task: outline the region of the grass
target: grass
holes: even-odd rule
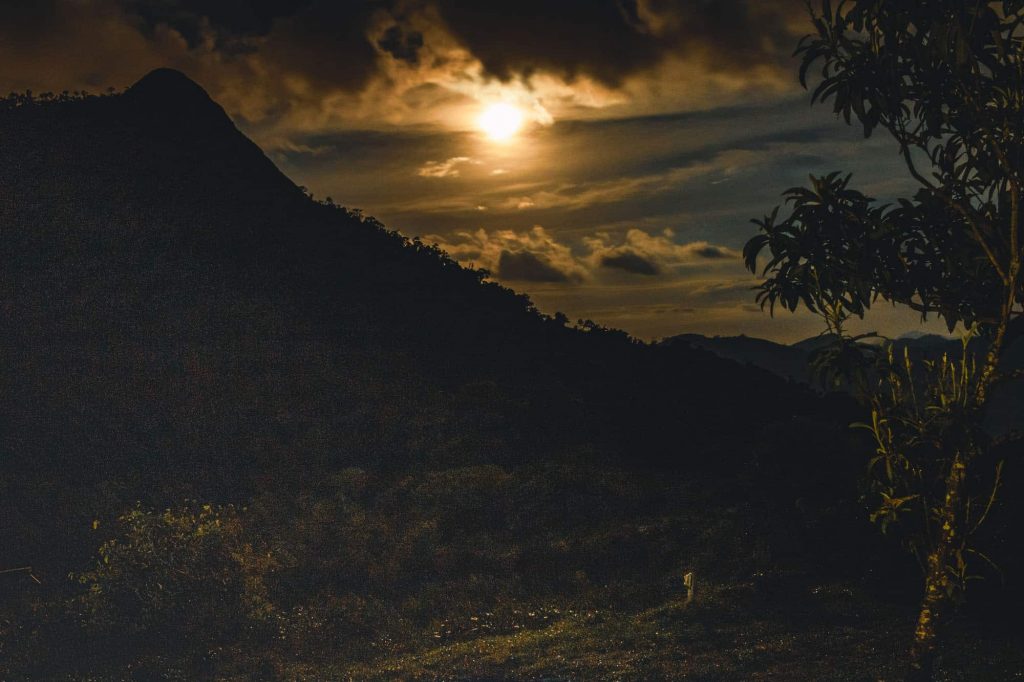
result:
[[[300,680],[648,680],[653,679],[894,681],[900,679],[903,647],[912,628],[912,613],[870,599],[847,585],[806,583],[801,576],[781,576],[775,581],[706,586],[692,604],[679,597],[632,614],[613,610],[575,613],[538,629],[460,641],[362,665],[291,669],[284,677]],[[954,645],[941,663],[940,681],[1024,679],[1024,652],[1010,640],[986,638],[972,631]]]
[[[7,619],[8,630],[23,637],[22,668],[0,669],[3,679],[58,679],[41,674],[33,650],[52,657],[55,642],[102,654],[91,664],[72,655],[54,672],[72,671],[62,679],[126,679],[141,670],[154,671],[152,679],[295,680],[836,680],[898,681],[913,628],[916,580],[901,578],[882,553],[863,566],[856,564],[858,539],[837,511],[781,518],[749,488],[731,490],[723,484],[641,479],[591,467],[507,470],[475,467],[422,473],[392,481],[350,475],[327,481],[288,508],[281,494],[255,503],[239,517],[261,531],[284,567],[266,573],[267,617],[253,622],[250,639],[226,637],[185,642],[191,655],[175,661],[159,646],[114,660],[102,648],[121,645],[126,616],[99,634],[81,628],[75,612],[61,618],[61,603],[52,603],[53,627],[37,636],[16,624],[39,622],[35,610]],[[1021,634],[979,629],[989,618],[964,619],[954,627],[954,637],[941,664],[941,681],[1024,679]],[[151,556],[144,552],[121,566],[142,567],[129,586],[148,575]],[[682,572],[696,572],[696,597],[687,603]],[[197,563],[196,569],[222,566],[215,555]],[[163,611],[148,614],[154,622],[163,622]],[[882,579],[889,597],[877,594]],[[891,592],[909,592],[895,601]]]

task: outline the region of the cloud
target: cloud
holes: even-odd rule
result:
[[[746,277],[734,278],[710,281],[701,283],[690,291],[690,295],[695,299],[699,300],[705,304],[720,304],[725,303],[750,306],[754,297],[753,292],[756,284],[756,280],[748,276]],[[756,307],[759,312],[760,307]]]
[[[659,234],[653,234],[637,228],[631,228],[617,243],[608,232],[600,232],[590,237],[585,237],[583,241],[590,253],[588,260],[592,268],[605,268],[638,275],[653,276],[665,271],[671,271],[719,260],[738,262],[740,255],[736,250],[702,241],[698,241],[682,244],[676,242],[674,230],[665,229]]]
[[[302,0],[290,2],[247,2],[235,0],[125,0],[121,4],[127,13],[135,18],[145,29],[152,31],[161,26],[168,26],[179,32],[193,46],[202,42],[206,33],[212,32],[222,43],[265,35],[270,32],[276,20],[293,16],[307,9],[314,3]]]
[[[691,272],[701,272],[705,269],[742,268],[737,251],[703,241],[679,244],[674,241],[674,231],[666,229],[655,235],[636,228],[628,230],[618,241],[605,231],[580,239],[575,250],[543,227],[535,226],[526,231],[480,229],[474,232],[461,232],[448,239],[430,235],[427,240],[436,243],[453,257],[468,265],[485,268],[502,280],[541,283],[559,283],[575,285],[600,282],[604,273],[618,273],[627,277],[638,275],[645,279],[659,277],[666,282],[674,282],[692,276]],[[620,281],[618,285],[629,286],[629,281]]]
[[[207,48],[224,58],[249,59],[283,76],[289,74],[327,89],[358,90],[365,86],[377,70],[378,51],[368,35],[389,2],[330,2],[314,0],[119,0],[126,18],[148,35],[168,28],[182,36],[190,49]],[[400,51],[401,46],[382,38],[387,45]],[[407,36],[406,41],[416,42],[414,36]]]
[[[758,161],[757,152],[745,149],[727,149],[693,153],[689,159],[657,159],[668,167],[658,167],[655,162],[655,171],[641,166],[635,174],[607,176],[596,175],[601,169],[575,168],[574,177],[596,176],[591,179],[581,179],[569,182],[547,182],[528,195],[513,193],[506,197],[502,204],[507,209],[527,208],[580,210],[592,207],[669,195],[678,196],[679,189],[698,183],[711,184],[711,178],[730,177],[749,171]],[[602,143],[606,146],[596,153],[590,150],[574,150],[577,157],[598,158],[609,151],[607,142]],[[615,149],[616,154],[622,156],[631,152]],[[685,160],[685,165],[668,165],[666,164]]]
[[[621,250],[616,253],[607,253],[599,257],[601,267],[621,270],[628,273],[652,276],[660,273],[660,269],[655,262],[639,254],[626,250]]]
[[[417,175],[424,177],[439,178],[452,177],[458,177],[460,173],[458,166],[473,161],[468,157],[460,156],[450,158],[444,161],[429,161],[417,170]]]
[[[573,254],[569,246],[559,241],[545,227],[536,226],[525,231],[479,229],[474,232],[460,232],[447,239],[437,236],[427,236],[426,241],[436,243],[453,257],[468,265],[485,268],[500,278],[513,281],[550,282],[570,283],[583,281],[587,275],[586,267]]]
[[[378,50],[370,38],[369,29],[374,18],[373,3],[331,2],[312,2],[302,11],[277,18],[262,41],[253,46],[259,56],[261,64],[270,66],[283,75],[300,79],[312,89],[327,92],[338,90],[349,92],[364,90],[378,70]]]
[[[804,15],[799,3],[789,0],[695,2],[691,0],[498,0],[365,0],[358,2],[308,0],[2,0],[3,24],[0,28],[0,58],[7,67],[0,79],[0,89],[55,90],[126,86],[157,65],[180,68],[202,84],[234,116],[291,133],[350,125],[356,120],[368,125],[421,123],[466,129],[481,101],[512,97],[539,123],[550,124],[553,112],[584,114],[632,99],[651,99],[650,92],[681,92],[691,104],[716,95],[695,92],[699,82],[710,74],[727,74],[729,82],[717,80],[712,90],[747,96],[766,81],[765,69],[791,71],[786,61],[797,34],[793,18]]]
[[[538,73],[552,73],[569,82],[586,75],[607,86],[619,87],[628,76],[652,69],[671,56],[699,57],[708,70],[742,71],[754,64],[781,64],[793,47],[793,18],[806,12],[800,3],[789,0],[716,0],[710,3],[681,0],[493,0],[483,3],[473,0],[435,0],[439,14],[453,35],[479,60],[488,74],[505,81]]]
[[[376,43],[380,48],[396,59],[405,62],[411,66],[418,66],[420,62],[420,52],[424,45],[423,34],[418,31],[406,31],[397,25],[391,25]]]
[[[703,245],[695,246],[693,253],[701,258],[710,259],[737,258],[738,254],[734,251],[718,246],[707,244]]]
[[[698,241],[685,245],[678,253],[682,255],[684,262],[696,260],[713,260],[726,259],[737,261],[741,258],[741,253],[736,250],[702,241]]]
[[[537,282],[570,282],[570,276],[552,265],[542,257],[529,251],[523,251],[515,253],[506,250],[501,252],[495,273],[501,279],[512,281]]]

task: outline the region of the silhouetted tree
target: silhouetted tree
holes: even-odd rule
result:
[[[828,102],[849,123],[856,118],[868,137],[879,126],[893,136],[908,173],[920,186],[914,197],[883,206],[849,186],[849,176],[811,177],[811,188],[791,188],[785,195],[792,212],[780,220],[779,209],[757,222],[761,232],[745,245],[746,266],[766,277],[757,296],[763,306],[804,307],[823,316],[839,340],[826,354],[851,378],[866,358],[861,346],[845,334],[843,322],[851,315],[861,316],[879,298],[943,318],[951,331],[959,322],[986,338],[988,352],[977,367],[966,350],[961,360],[944,359],[921,379],[910,358],[884,357],[881,371],[852,380],[871,410],[878,451],[873,463],[880,505],[872,517],[884,524],[903,518],[921,519],[911,537],[924,558],[924,593],[911,654],[910,679],[930,679],[941,629],[962,593],[973,534],[991,503],[998,483],[978,492],[979,467],[994,444],[979,425],[993,386],[1002,379],[999,361],[1023,322],[1021,195],[1024,188],[1024,35],[1024,1],[968,2],[961,0],[854,0],[837,4],[823,0],[820,14],[811,9],[815,31],[799,43],[800,79],[806,88],[809,69],[821,65],[811,102]]]

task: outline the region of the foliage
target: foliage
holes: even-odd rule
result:
[[[235,506],[192,505],[157,512],[138,507],[118,517],[113,535],[100,546],[95,567],[74,576],[87,591],[76,601],[86,627],[100,633],[111,632],[130,641],[160,642],[160,646],[171,650],[195,649],[207,650],[258,634],[271,613],[264,581],[277,565],[272,553],[247,539],[239,511]]]
[[[969,490],[989,446],[981,424],[989,388],[999,379],[999,364],[1024,299],[1020,210],[1024,146],[1020,133],[1024,126],[1024,4],[1010,1],[966,3],[956,0],[855,0],[836,4],[823,0],[820,13],[810,12],[816,31],[799,42],[800,80],[807,87],[809,70],[820,63],[820,80],[812,91],[812,102],[832,102],[834,111],[849,123],[855,116],[868,136],[879,126],[891,134],[918,189],[914,197],[883,206],[849,186],[850,176],[811,177],[811,188],[791,188],[784,195],[792,211],[780,220],[778,208],[756,223],[760,231],[743,250],[747,268],[764,276],[757,300],[772,311],[777,304],[792,311],[801,305],[822,317],[837,340],[834,349],[820,359],[819,368],[838,360],[843,374],[854,374],[859,396],[870,406],[877,451],[870,468],[881,505],[872,515],[885,529],[896,519],[914,518],[907,541],[923,562],[925,586],[912,660],[912,675],[929,676],[937,635],[964,583],[971,536],[986,514],[971,519],[975,499]],[[897,363],[889,353],[875,380],[869,378],[854,340],[845,335],[844,323],[850,315],[862,316],[879,299],[942,317],[951,331],[961,322],[988,341],[987,356],[979,369],[965,346],[960,362],[945,357],[916,374],[909,356]],[[761,267],[758,259],[767,248],[768,258]]]
[[[940,534],[946,475],[954,458],[963,453],[972,460],[981,459],[990,440],[974,417],[978,370],[974,353],[968,349],[971,336],[966,335],[959,359],[943,354],[940,358],[912,360],[908,348],[900,358],[889,344],[879,361],[877,387],[868,397],[871,411],[871,422],[857,425],[871,432],[876,446],[875,455],[868,461],[869,483],[875,506],[870,518],[886,533],[892,525],[909,526],[902,536],[923,568]],[[1002,466],[996,466],[994,481],[974,480],[971,489],[982,491],[981,495],[968,495],[964,503],[964,529],[954,549],[955,574],[962,589],[968,577],[967,565],[968,553],[978,554],[968,546],[991,509],[997,492]]]
[[[12,92],[5,96],[0,97],[0,110],[9,109],[16,109],[24,107],[37,107],[64,104],[84,101],[100,97],[112,97],[119,93],[116,89],[111,87],[98,96],[85,91],[63,91],[59,93],[45,92],[37,94],[29,90],[22,92]]]
[[[834,110],[848,121],[855,115],[869,135],[880,126],[893,136],[911,174],[922,186],[913,198],[879,206],[871,198],[849,187],[850,177],[836,173],[813,179],[811,188],[794,188],[785,193],[793,211],[781,221],[777,211],[756,222],[762,233],[748,243],[744,253],[748,267],[756,269],[758,255],[767,247],[771,255],[763,269],[768,276],[758,297],[770,307],[778,303],[793,311],[799,302],[816,311],[823,303],[840,304],[849,312],[861,316],[876,298],[907,304],[923,314],[938,313],[953,328],[957,322],[997,324],[1005,302],[999,294],[1005,286],[1020,296],[1019,266],[1012,266],[1020,248],[1016,221],[1024,107],[1020,99],[1021,51],[1017,6],[999,11],[998,3],[943,2],[841,2],[834,8],[825,1],[822,16],[813,16],[817,34],[803,39],[797,51],[802,58],[801,79],[806,86],[808,69],[820,61],[822,78],[812,94],[812,101],[832,101]],[[931,165],[928,173],[918,170],[922,161]]]
[[[549,464],[510,468],[486,465],[388,473],[349,467],[300,483],[281,478],[263,487],[248,507],[188,504],[157,512],[139,504],[113,522],[82,528],[99,546],[98,557],[87,570],[74,574],[69,598],[53,595],[13,613],[5,601],[0,610],[0,676],[18,679],[46,672],[53,677],[103,675],[120,680],[127,670],[177,671],[183,679],[222,677],[243,669],[256,680],[271,677],[263,668],[369,662],[448,642],[539,630],[563,618],[598,609],[626,612],[658,603],[685,565],[708,579],[729,579],[771,566],[766,532],[748,537],[752,514],[719,508],[746,495],[724,496],[705,491],[703,482],[686,486],[625,470],[589,465]],[[43,656],[60,644],[60,653]]]

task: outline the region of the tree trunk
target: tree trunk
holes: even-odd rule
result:
[[[946,494],[940,513],[941,526],[936,545],[928,557],[925,590],[915,631],[915,637],[910,653],[910,666],[906,682],[932,682],[934,674],[934,664],[943,628],[953,609],[955,590],[959,588],[950,573],[951,566],[957,555],[962,549],[964,540],[960,526],[963,490],[966,468],[963,458],[959,454],[954,460],[946,480]]]

